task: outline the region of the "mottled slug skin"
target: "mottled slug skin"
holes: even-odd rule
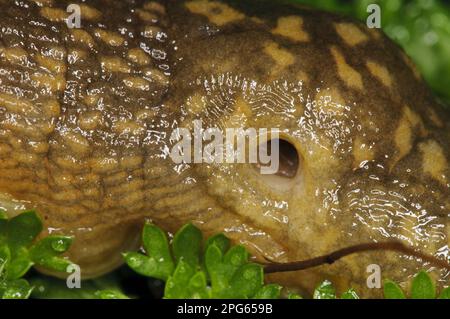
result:
[[[165,1],[161,2],[96,0],[81,2],[81,29],[69,29],[65,22],[67,5],[79,1],[33,0],[0,0],[0,182],[1,206],[13,214],[26,208],[37,208],[50,233],[73,234],[76,239],[69,257],[81,265],[83,278],[98,276],[122,264],[120,252],[138,247],[140,230],[146,218],[170,232],[191,220],[208,234],[223,232],[237,242],[243,243],[258,257],[280,262],[310,258],[356,243],[398,239],[420,250],[445,259],[449,258],[450,175],[449,118],[435,101],[417,71],[403,52],[380,32],[343,18],[311,9],[252,1]],[[202,119],[204,127],[280,128],[282,138],[294,146],[300,158],[295,176],[263,175],[251,164],[175,164],[168,155],[173,142],[168,138],[175,127],[192,127],[193,119]],[[394,253],[372,252],[346,257],[333,265],[271,277],[308,291],[323,279],[333,280],[340,289],[352,286],[363,296],[380,296],[380,289],[366,288],[367,265],[380,264],[383,277],[405,283],[418,269],[431,267],[413,258]],[[441,286],[449,285],[449,274],[434,270]]]

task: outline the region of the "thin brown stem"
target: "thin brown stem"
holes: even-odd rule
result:
[[[437,267],[444,269],[450,270],[450,263],[446,261],[413,249],[400,242],[394,241],[389,242],[367,243],[354,245],[337,250],[329,254],[301,261],[282,263],[272,263],[263,265],[265,273],[285,272],[302,270],[315,267],[326,264],[331,264],[340,259],[346,256],[357,253],[364,252],[382,250],[399,252],[408,255],[416,257]]]

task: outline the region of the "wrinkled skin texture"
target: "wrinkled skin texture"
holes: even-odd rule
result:
[[[404,53],[381,33],[343,18],[305,8],[245,1],[228,2],[182,1],[149,2],[96,0],[82,7],[81,29],[69,29],[63,20],[67,5],[78,1],[0,1],[0,187],[2,206],[13,214],[25,208],[36,208],[45,221],[48,231],[74,235],[76,239],[68,257],[81,265],[83,278],[101,275],[122,264],[120,252],[137,247],[143,220],[149,219],[171,232],[191,220],[208,234],[223,232],[237,242],[243,243],[259,258],[282,262],[310,258],[356,243],[396,239],[425,252],[448,260],[449,216],[449,118],[437,103]],[[279,128],[282,138],[295,148],[299,161],[294,174],[263,175],[251,164],[176,164],[167,156],[173,142],[168,138],[175,127],[192,127],[193,119],[202,119],[204,127]],[[379,251],[347,257],[331,266],[321,266],[308,271],[279,275],[270,278],[310,291],[320,280],[331,279],[342,289],[352,286],[364,296],[380,296],[380,289],[366,288],[366,266],[379,264],[383,275],[404,284],[418,269],[430,267],[410,257]],[[449,285],[449,274],[434,270],[440,286]],[[281,151],[287,162],[292,154]]]

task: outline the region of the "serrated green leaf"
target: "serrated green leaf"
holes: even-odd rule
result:
[[[186,262],[192,267],[195,268],[199,265],[199,261],[202,241],[202,233],[198,228],[191,224],[188,224],[184,226],[175,234],[172,245],[173,251],[174,256],[177,263],[182,259]]]
[[[448,288],[443,289],[440,294],[439,297],[439,299],[450,299],[450,287],[446,287]]]
[[[44,238],[32,246],[29,250],[29,254],[30,258],[35,264],[49,269],[54,270],[61,272],[66,272],[67,268],[71,263],[68,259],[64,258],[58,257],[69,248],[72,242],[72,237],[52,235]]]
[[[387,299],[406,299],[405,295],[400,287],[395,282],[388,280],[386,280],[383,287],[384,297]]]
[[[240,266],[236,271],[230,281],[230,292],[233,298],[250,298],[255,295],[258,290],[263,286],[264,278],[263,271],[263,267],[260,265],[251,263]]]
[[[435,286],[431,278],[426,271],[420,271],[414,278],[412,282],[411,291],[411,299],[432,299],[436,298],[436,293]]]
[[[315,290],[313,296],[314,299],[336,299],[335,289],[331,282],[327,280],[324,280]]]
[[[189,298],[189,293],[186,288],[189,284],[190,280],[195,273],[195,269],[187,262],[185,262],[183,258],[178,263],[172,276],[169,277],[166,283],[164,294],[164,298],[169,299],[180,299]]]
[[[30,295],[33,289],[26,280],[22,279],[19,279],[15,280],[6,282],[6,286],[3,292],[2,299],[27,299]]]
[[[7,226],[7,239],[8,243],[12,249],[16,249],[18,247],[25,247],[29,246],[42,230],[42,223],[35,211],[27,211],[16,216],[9,220]]]
[[[359,299],[359,297],[355,290],[351,288],[345,292],[341,295],[341,299]]]
[[[281,291],[282,287],[280,285],[274,284],[269,284],[262,287],[258,290],[253,298],[256,299],[276,299],[280,298]]]

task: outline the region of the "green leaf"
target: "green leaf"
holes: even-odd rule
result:
[[[341,299],[359,299],[359,297],[354,289],[351,288],[345,292],[341,295]]]
[[[229,251],[225,254],[224,258],[224,262],[233,266],[238,267],[248,262],[249,253],[247,251],[243,246],[239,245],[238,245],[229,249]]]
[[[224,234],[220,233],[215,235],[208,238],[205,244],[205,250],[204,248],[205,254],[210,245],[215,244],[221,251],[224,255],[229,248],[230,246],[230,241]]]
[[[18,279],[24,276],[33,265],[34,264],[30,259],[27,250],[23,247],[21,247],[16,250],[14,258],[12,258],[8,266],[8,270],[7,277],[10,280]]]
[[[205,273],[202,271],[198,271],[190,280],[187,289],[189,292],[189,298],[198,299],[203,299],[210,298],[211,293],[209,288],[207,286],[207,282]]]
[[[191,267],[196,268],[199,264],[199,258],[201,249],[202,239],[202,233],[198,228],[191,224],[187,224],[180,229],[175,235],[172,243],[173,251],[174,256],[177,263],[182,259],[190,265]]]
[[[34,263],[43,267],[61,272],[66,272],[68,267],[71,263],[68,259],[59,257],[58,256],[65,252],[70,246],[72,242],[72,238],[65,236],[53,235],[44,238],[36,243],[30,248],[29,253],[31,259]]]
[[[30,295],[33,289],[26,280],[22,279],[17,279],[19,280],[8,281],[5,288],[3,292],[2,298],[5,299],[27,299]]]
[[[420,271],[414,278],[412,282],[411,293],[411,299],[432,299],[436,298],[436,292],[434,284],[431,278],[426,271]]]
[[[221,249],[217,247],[216,243],[211,243],[208,248],[205,255],[205,266],[211,280],[212,293],[213,297],[217,298],[226,297],[221,295],[223,292],[227,293],[228,283],[235,270],[235,268],[229,265],[223,263],[223,255]]]
[[[16,216],[9,220],[7,226],[7,239],[9,244],[12,249],[23,246],[24,247],[29,246],[42,230],[42,223],[35,211],[27,211]]]
[[[282,287],[282,286],[275,284],[268,284],[259,289],[253,298],[256,299],[279,299]]]
[[[169,299],[180,299],[189,298],[189,294],[186,288],[195,272],[194,268],[187,262],[185,262],[183,258],[178,263],[172,276],[169,277],[166,283],[164,294],[164,298]]]
[[[233,295],[233,298],[249,298],[255,295],[258,290],[263,286],[264,278],[263,272],[263,268],[261,265],[250,263],[241,266],[237,269],[230,282],[230,291]]]
[[[387,299],[406,299],[406,298],[401,288],[395,282],[388,280],[386,280],[383,287],[384,297]]]
[[[439,299],[450,299],[450,287],[446,287],[448,288],[443,289],[440,294],[439,297]]]
[[[95,296],[99,299],[129,299],[129,297],[118,291],[114,290],[102,290],[95,292]]]
[[[293,293],[289,293],[287,299],[303,299],[299,294]]]
[[[172,273],[174,269],[174,264],[170,253],[169,246],[166,234],[160,229],[154,225],[147,223],[144,227],[142,239],[148,256],[135,252],[129,252],[124,254],[125,261],[133,270],[142,275],[159,279],[166,280]]]
[[[336,299],[335,289],[334,288],[330,281],[326,280],[325,279],[315,290],[313,296],[314,299]]]

